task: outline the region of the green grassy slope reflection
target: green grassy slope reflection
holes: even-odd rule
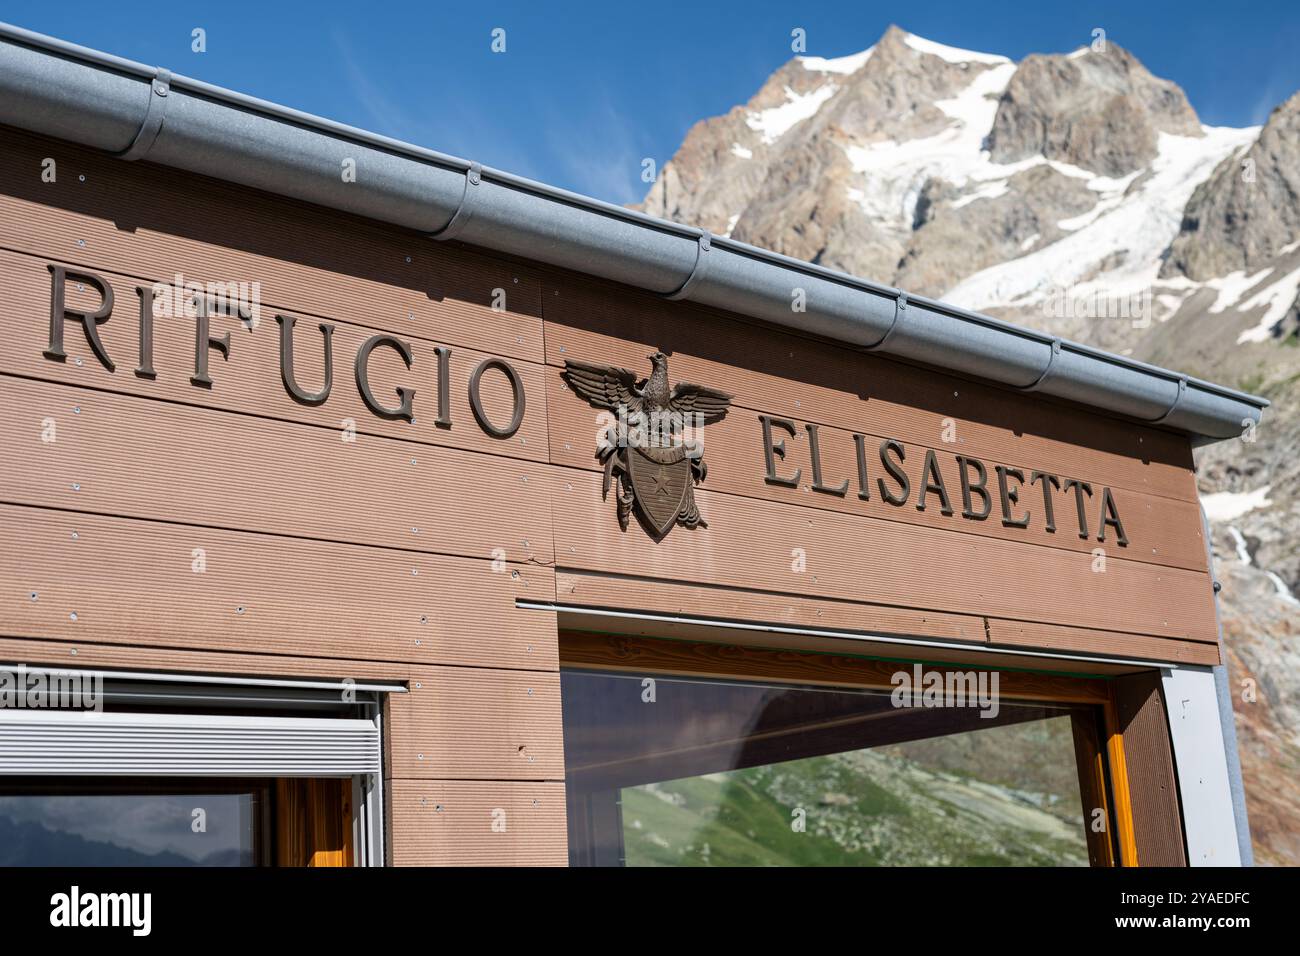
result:
[[[1041,775],[1010,785],[1005,764],[998,773],[972,771],[965,761],[951,760],[948,767],[936,765],[933,752],[911,753],[915,745],[900,745],[629,788],[622,792],[626,860],[628,865],[833,865],[856,866],[899,865],[1087,865],[1087,855],[1077,786],[1044,787]],[[792,827],[798,810],[804,813],[803,833]],[[1004,744],[1012,741],[1003,731],[984,731],[1001,737]],[[999,760],[1017,762],[1014,750]]]

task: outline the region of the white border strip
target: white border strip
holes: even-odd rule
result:
[[[1242,866],[1224,741],[1219,716],[1218,698],[1213,669],[1187,669],[1176,672],[1164,670],[1162,680],[1182,809],[1189,866]]]

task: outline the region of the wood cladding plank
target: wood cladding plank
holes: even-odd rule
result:
[[[391,864],[399,866],[501,866],[505,865],[564,866],[568,861],[564,784],[556,782],[397,780],[385,780]]]
[[[439,425],[439,361],[434,344],[396,332],[412,351],[410,370],[396,351],[386,346],[372,351],[368,364],[370,387],[379,402],[396,407],[398,387],[413,389],[414,422],[377,417],[363,402],[354,368],[356,352],[375,330],[331,319],[332,372],[329,397],[319,406],[297,402],[282,383],[280,329],[274,310],[265,309],[254,326],[220,314],[209,318],[212,335],[230,335],[230,354],[225,361],[217,351],[209,352],[210,389],[191,383],[195,368],[195,318],[165,314],[163,304],[154,303],[152,364],[158,376],[151,380],[134,374],[139,360],[139,301],[135,288],[150,283],[107,272],[96,273],[114,290],[113,316],[96,326],[98,336],[116,368],[111,372],[98,361],[79,322],[66,322],[64,336],[65,362],[44,357],[49,344],[51,277],[46,260],[0,250],[0,330],[0,372],[337,428],[350,420],[363,433],[537,460],[546,458],[545,392],[542,365],[516,359],[510,361],[524,384],[525,408],[519,431],[508,438],[493,437],[477,424],[470,406],[468,384],[475,367],[493,355],[455,348],[448,358],[451,427]],[[319,319],[294,316],[293,363],[298,387],[313,394],[325,387],[324,348]],[[488,369],[481,378],[480,393],[485,414],[496,426],[508,423],[514,410],[513,391],[503,372]],[[94,311],[102,302],[95,288],[71,280],[64,285],[68,308]],[[77,263],[59,262],[75,270]]]
[[[1105,629],[1122,620],[1126,630],[1163,637],[1214,642],[1217,638],[1212,598],[1203,573],[1111,558],[1104,573],[1094,572],[1090,555],[892,522],[867,520],[832,512],[699,491],[696,498],[710,526],[703,532],[677,528],[651,549],[639,527],[620,532],[611,501],[600,501],[600,475],[574,470],[552,484],[557,568],[618,572],[656,579],[704,581],[727,586]]]
[[[515,599],[550,600],[554,594],[553,571],[533,565],[499,565],[487,559],[453,558],[265,535],[0,505],[0,633],[24,637],[316,657],[543,670],[557,669],[554,613],[516,609]]]
[[[982,617],[842,601],[821,600],[802,596],[694,585],[680,582],[655,581],[564,570],[556,575],[556,600],[562,604],[680,615],[717,620],[763,622],[791,627],[841,629],[891,635],[919,636],[979,644],[986,641]]]
[[[1219,662],[1218,645],[1190,641],[1170,640],[1137,634],[991,619],[986,636],[984,617],[842,601],[829,601],[791,595],[650,580],[565,570],[556,574],[556,598],[561,606],[633,611],[726,622],[748,622],[814,630],[841,630],[863,634],[863,639],[835,638],[811,639],[777,631],[771,634],[726,626],[708,627],[677,622],[623,620],[561,612],[562,628],[662,637],[804,649],[832,649],[836,653],[899,658],[905,657],[1033,669],[1064,669],[1065,665],[1027,656],[989,655],[984,646],[1130,657],[1210,666]],[[871,641],[868,636],[933,639],[973,644],[970,652],[924,645],[903,645]],[[1128,672],[1105,665],[1073,663],[1070,667],[1100,672]]]
[[[387,735],[390,761],[387,772],[395,777],[441,779],[490,779],[563,780],[564,774],[559,673],[444,667],[413,667],[407,694],[390,697]]]
[[[703,429],[704,457],[709,469],[705,485],[712,490],[887,520],[1086,552],[1105,545],[1110,555],[1203,571],[1206,564],[1199,503],[1117,488],[1113,495],[1130,544],[1118,546],[1113,528],[1107,529],[1107,542],[1098,541],[1101,487],[1094,488],[1088,503],[1088,537],[1081,538],[1073,492],[1053,491],[1054,532],[1047,532],[1041,485],[1023,487],[1013,513],[1030,516],[1028,528],[1007,527],[1001,522],[995,464],[1021,468],[1026,479],[1033,473],[1035,463],[984,460],[991,513],[982,521],[962,517],[961,474],[956,456],[964,451],[938,443],[932,444],[954,513],[944,516],[938,494],[929,495],[924,512],[917,507],[917,492],[924,484],[925,446],[909,445],[902,467],[911,481],[912,495],[901,507],[884,501],[876,481],[884,476],[892,490],[896,485],[879,464],[878,449],[885,436],[864,431],[869,500],[859,497],[857,453],[852,432],[829,426],[818,427],[818,441],[824,484],[835,488],[847,480],[847,491],[841,496],[812,490],[813,473],[807,432],[799,425],[795,435],[774,429],[773,439],[785,442],[785,459],[778,459],[777,474],[786,477],[800,473],[798,488],[765,481],[764,436],[758,411],[734,406],[726,418]],[[560,368],[550,368],[546,377],[552,462],[599,471],[595,453],[599,411],[572,393],[561,377]]]
[[[336,431],[230,414],[0,375],[0,407],[24,410],[0,421],[0,436],[13,462],[0,473],[0,501],[115,515],[483,558],[498,554],[507,561],[551,562],[550,514],[534,489],[543,483],[544,465],[364,435],[349,443]],[[57,441],[43,441],[44,420],[54,421]]]
[[[773,680],[812,684],[894,690],[898,685],[893,677],[907,664],[820,653],[805,653],[770,649],[609,636],[565,631],[559,636],[562,667],[580,667],[648,674],[678,674],[744,680]],[[1103,704],[1109,693],[1104,681],[1010,671],[1000,673],[999,694],[1012,699]],[[945,670],[942,665],[926,666],[924,670]]]
[[[161,646],[106,644],[93,641],[60,641],[25,639],[2,636],[0,640],[0,660],[35,665],[59,665],[74,668],[102,668],[108,671],[150,671],[155,673],[255,675],[259,677],[342,680],[349,677],[358,680],[399,683],[406,683],[412,664],[396,662],[289,657],[267,653],[259,654],[186,649]]]
[[[995,646],[1019,647],[1071,653],[1082,652],[1104,655],[1114,655],[1158,661],[1211,666],[1221,663],[1218,644],[1196,640],[1174,640],[1108,630],[1064,627],[1033,622],[1011,621],[993,618],[988,621],[990,643]]]
[[[1145,867],[1186,866],[1187,862],[1173,757],[1160,676],[1156,671],[1117,679],[1114,684],[1116,713],[1122,737],[1138,864]]]
[[[546,361],[560,367],[566,358],[624,366],[643,376],[648,373],[647,353],[659,348],[670,354],[670,379],[697,383],[733,393],[737,405],[794,419],[876,434],[923,445],[940,443],[949,419],[956,429],[952,450],[991,461],[1012,462],[1105,485],[1196,502],[1190,445],[1184,436],[1088,413],[1059,403],[910,366],[839,345],[824,343],[754,325],[722,312],[555,273],[544,280],[542,300],[546,324]]]
[[[66,143],[7,129],[0,160],[0,246],[49,257],[73,257],[91,267],[142,277],[182,273],[188,282],[260,282],[262,300],[275,307],[423,337],[443,343],[539,361],[542,353],[539,280],[531,269],[431,239],[409,231],[171,169],[128,163]],[[58,181],[43,183],[39,174],[44,156],[57,159]],[[500,300],[497,290],[504,292],[505,311],[492,307]]]

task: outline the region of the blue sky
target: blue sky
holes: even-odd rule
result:
[[[1136,54],[1152,72],[1180,83],[1205,124],[1249,126],[1263,122],[1271,108],[1300,87],[1300,2],[1070,3],[914,2],[645,2],[379,3],[253,3],[236,0],[214,4],[69,1],[39,5],[0,0],[0,18],[5,21],[595,196],[624,204],[642,198],[641,159],[668,160],[693,122],[743,103],[790,55],[791,29],[805,29],[809,54],[834,57],[870,46],[890,23],[942,43],[1020,58],[1031,52],[1066,52],[1090,41],[1094,27]],[[191,52],[191,30],[206,30],[207,52]],[[505,29],[506,53],[491,52],[491,31]]]

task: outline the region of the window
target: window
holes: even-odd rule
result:
[[[152,787],[137,780],[84,782],[49,780],[4,780],[0,794],[0,866],[253,866],[269,862],[270,792],[265,783],[233,783],[229,781],[177,781]]]
[[[654,652],[644,655],[645,670],[593,668],[569,660],[561,672],[571,864],[580,865],[838,865],[1081,865],[1112,861],[1112,819],[1101,746],[1102,706],[1070,698],[1068,679],[945,669],[901,663],[863,662],[864,679],[847,669],[843,686],[799,680],[820,666],[818,656],[741,651],[770,669],[806,657],[791,681],[677,673],[650,665],[689,657],[678,647],[656,662]],[[926,697],[901,692],[896,675],[919,676],[936,692]],[[958,677],[934,689],[931,673]],[[722,659],[715,650],[707,669],[716,671]],[[638,648],[653,648],[663,642],[645,641]]]
[[[330,866],[379,865],[383,858],[381,694],[405,689],[396,685],[88,671],[21,667],[9,671],[22,677],[24,706],[0,708],[0,865],[153,866]],[[53,686],[52,675],[71,688],[90,689],[91,706],[32,697],[29,675],[46,679],[35,687]]]

